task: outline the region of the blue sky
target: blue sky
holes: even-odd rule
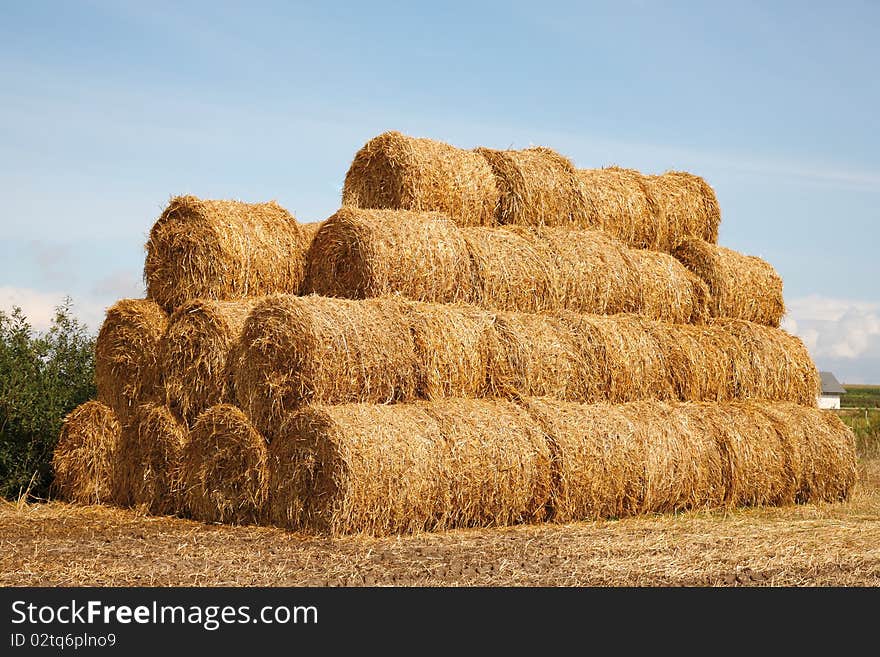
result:
[[[877,231],[880,208],[880,133],[877,129],[880,5],[874,3],[758,2],[442,3],[195,3],[93,2],[4,3],[0,9],[0,193],[3,197],[0,308],[20,303],[40,325],[64,293],[72,295],[82,316],[96,328],[104,308],[119,297],[140,295],[144,237],[170,196],[183,193],[254,201],[275,199],[306,222],[327,218],[338,206],[343,177],[356,150],[369,138],[390,128],[463,146],[522,147],[538,143],[559,149],[582,168],[618,164],[653,173],[676,167],[703,175],[717,190],[722,209],[721,244],[769,259],[783,275],[790,314],[785,326],[803,336],[819,364],[848,382],[880,382],[880,264]]]

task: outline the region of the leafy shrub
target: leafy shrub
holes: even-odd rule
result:
[[[33,497],[48,498],[52,478],[51,459],[63,419],[73,408],[95,396],[94,371],[94,336],[71,314],[71,302],[68,298],[57,310],[48,332],[35,332],[19,307],[10,314],[0,312],[0,497],[14,498],[28,490]]]

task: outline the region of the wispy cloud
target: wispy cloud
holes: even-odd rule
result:
[[[820,368],[834,370],[839,377],[851,383],[870,382],[880,382],[880,302],[834,298],[812,295],[788,301],[788,314],[783,323],[783,327],[802,338]]]

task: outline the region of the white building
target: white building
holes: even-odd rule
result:
[[[821,392],[817,402],[820,409],[840,409],[840,398],[846,391],[831,372],[824,371],[820,371],[821,385]]]

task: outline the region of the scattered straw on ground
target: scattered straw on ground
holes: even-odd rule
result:
[[[60,503],[25,505],[0,502],[0,586],[110,585],[121,586],[365,586],[518,586],[522,585],[577,586],[591,585],[880,586],[880,460],[862,463],[860,483],[849,502],[712,512],[696,511],[680,514],[561,525],[548,524],[382,538],[348,537],[333,539],[313,537],[272,528],[213,526],[166,517],[145,517],[135,512],[104,507],[80,507]]]

